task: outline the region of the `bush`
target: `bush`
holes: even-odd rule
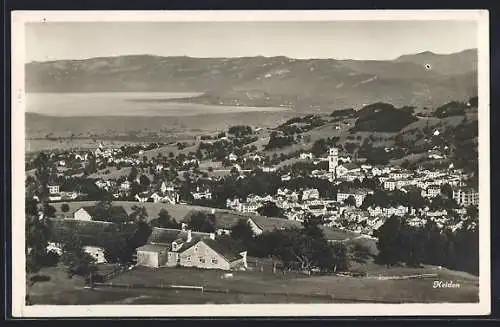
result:
[[[45,255],[44,261],[44,265],[48,267],[52,267],[57,265],[59,261],[60,257],[58,253],[52,250]]]
[[[46,282],[51,280],[51,277],[46,275],[35,275],[30,278],[30,281],[33,283],[42,282]]]

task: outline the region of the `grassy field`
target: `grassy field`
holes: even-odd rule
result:
[[[117,179],[122,176],[123,176],[127,177],[130,173],[132,168],[130,167],[124,167],[118,170],[116,167],[110,167],[103,170],[100,170],[96,172],[89,175],[89,178],[96,179],[97,177],[97,179],[101,178],[105,180],[112,179]],[[108,170],[110,170],[109,171],[108,175],[104,172]]]
[[[145,284],[149,286],[171,285],[204,286],[205,292],[187,290],[132,288],[111,288],[98,286],[95,290],[84,289],[83,279],[79,277],[68,278],[64,267],[42,268],[38,275],[49,277],[49,281],[40,281],[29,287],[28,292],[33,304],[153,304],[190,304],[261,303],[401,303],[405,302],[416,303],[461,303],[478,301],[478,278],[467,273],[429,266],[418,268],[397,267],[389,268],[371,263],[361,265],[368,273],[367,277],[343,277],[331,275],[321,276],[307,276],[292,272],[273,274],[266,261],[264,271],[235,271],[232,278],[223,278],[225,271],[187,268],[161,268],[157,269],[138,267],[108,281],[115,284]],[[419,279],[393,280],[379,279],[379,276],[408,276],[417,274],[438,274],[437,278]],[[460,284],[460,288],[434,289],[433,284],[434,280],[449,281]]]
[[[477,279],[447,270],[442,271],[431,268],[396,270],[392,271],[393,275],[420,274],[432,272],[439,275],[438,280],[452,280],[461,284],[459,289],[439,290],[433,289],[433,279],[391,280],[380,280],[369,278],[357,278],[330,276],[319,276],[309,277],[291,273],[285,275],[250,271],[240,272],[233,272],[233,279],[222,279],[223,272],[212,270],[202,270],[182,268],[161,268],[156,270],[142,267],[126,273],[112,280],[116,283],[127,283],[172,284],[210,287],[220,289],[228,289],[236,292],[259,293],[289,293],[315,296],[320,295],[329,295],[336,301],[355,301],[392,302],[396,303],[405,302],[473,302],[478,300],[478,286]],[[386,269],[386,273],[391,271]]]
[[[131,208],[135,205],[144,206],[148,213],[148,218],[149,220],[157,218],[158,214],[161,209],[166,209],[170,214],[174,218],[178,221],[182,220],[191,210],[199,210],[210,211],[213,209],[206,207],[191,205],[170,204],[158,203],[153,203],[149,202],[143,203],[127,201],[113,201],[113,205],[123,206],[128,213],[132,212]],[[62,215],[61,206],[62,203],[67,203],[70,208],[68,214],[71,215],[77,210],[83,206],[90,206],[96,203],[93,201],[76,201],[72,202],[68,202],[54,203],[52,204],[56,210],[56,214]],[[214,209],[217,211],[220,209]]]

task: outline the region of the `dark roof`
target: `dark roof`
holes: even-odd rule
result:
[[[164,245],[170,244],[174,241],[187,241],[188,231],[177,229],[173,229],[154,227],[150,236],[147,243],[156,244],[166,244]],[[210,238],[210,233],[198,232],[192,231],[191,236],[193,240],[197,240],[201,239]]]
[[[112,206],[107,210],[99,206],[85,206],[81,207],[90,214],[94,220],[107,220],[110,218],[117,218],[125,220],[125,219],[130,218],[123,206]]]
[[[148,240],[148,243],[157,244],[170,244],[175,240],[179,238],[179,233],[180,235],[181,230],[175,229],[170,229],[164,228],[154,227],[150,236]]]
[[[225,258],[228,262],[232,262],[236,260],[243,258],[239,253],[244,251],[237,243],[228,238],[218,239],[217,240],[207,239],[202,240],[203,244],[204,243],[219,254]]]
[[[136,231],[136,224],[118,224],[95,221],[83,221],[71,219],[66,219],[50,218],[49,221],[50,237],[50,241],[58,243],[65,241],[69,237],[77,237],[87,246],[104,246],[105,241],[111,237],[116,237],[116,235],[122,235],[129,239]]]
[[[200,241],[202,240],[198,239],[195,239],[197,240],[193,240],[190,242],[183,243],[182,246],[176,251],[180,253],[188,249],[199,242]]]
[[[137,251],[150,252],[159,252],[164,251],[169,249],[168,247],[163,245],[150,244],[146,244],[142,246],[138,248],[137,247]]]
[[[200,232],[192,231],[191,234],[192,239],[203,239],[210,238],[211,233]],[[182,236],[186,239],[187,239],[187,232],[183,232]]]
[[[357,164],[353,163],[345,163],[347,164],[342,164],[342,166],[349,170],[351,170],[360,168]]]

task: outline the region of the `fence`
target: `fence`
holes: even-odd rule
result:
[[[382,280],[397,280],[416,279],[435,278],[436,278],[440,275],[437,274],[416,274],[418,275],[414,275],[394,276],[367,276],[366,278]]]
[[[90,284],[91,281],[93,286],[97,283],[102,283],[106,282],[124,272],[128,269],[122,266],[116,266],[118,267],[113,267],[113,268],[110,272],[104,273],[99,273],[99,272],[92,275],[92,280],[86,279],[86,284]]]
[[[226,288],[216,288],[200,286],[182,285],[159,285],[137,284],[111,283],[93,283],[94,287],[124,288],[131,289],[171,290],[194,291],[198,291],[201,293],[213,293],[239,295],[257,295],[274,297],[279,296],[286,298],[292,297],[295,298],[312,298],[325,300],[325,302],[350,303],[385,303],[389,304],[400,303],[408,303],[413,301],[410,299],[404,299],[402,298],[398,301],[392,301],[384,299],[370,298],[353,298],[337,297],[333,294],[321,293],[305,293],[283,292],[277,292],[245,291]]]

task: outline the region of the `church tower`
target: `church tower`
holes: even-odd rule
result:
[[[338,149],[336,148],[330,148],[329,151],[328,159],[329,167],[329,172],[333,174],[332,175],[333,177],[335,174],[336,168],[338,165]]]

